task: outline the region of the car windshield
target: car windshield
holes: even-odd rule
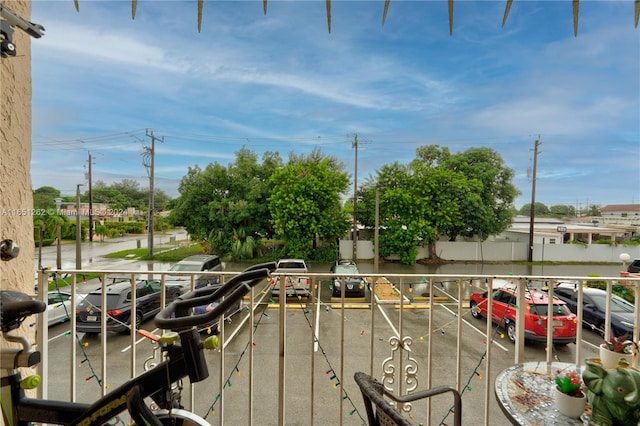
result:
[[[335,274],[341,275],[345,275],[358,274],[359,272],[356,266],[354,265],[337,265],[335,269]]]
[[[563,304],[553,304],[553,317],[562,316],[566,316],[571,315],[571,312],[567,306]],[[530,312],[541,316],[546,316],[548,313],[548,304],[532,304],[531,307]]]
[[[278,263],[277,267],[280,269],[304,269],[305,267],[304,263],[293,261],[288,261],[286,262],[282,262]]]
[[[634,306],[630,303],[618,296],[613,295],[611,303],[611,312],[634,313]],[[601,294],[597,294],[591,295],[593,301],[597,306],[597,307],[603,311],[607,310],[606,309],[606,292]]]
[[[170,271],[200,271],[200,265],[198,264],[174,264],[170,269]]]
[[[53,293],[48,295],[48,304],[52,304],[64,302],[70,298],[70,296],[63,293]]]

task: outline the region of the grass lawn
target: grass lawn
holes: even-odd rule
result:
[[[71,274],[66,276],[57,276],[55,280],[48,282],[48,290],[51,291],[57,288],[65,287],[71,285],[72,278]],[[89,281],[89,280],[100,277],[101,274],[97,273],[88,273],[84,274],[76,274],[76,284],[81,283],[85,280]]]

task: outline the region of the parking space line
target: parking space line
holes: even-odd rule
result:
[[[226,338],[224,342],[223,349],[227,347],[227,345],[231,343],[232,339],[239,333],[242,327],[248,320],[250,315],[253,315],[255,311],[259,308],[262,303],[264,299],[268,294],[268,289],[269,285],[261,290],[260,291],[261,296],[258,299],[254,304],[253,311],[244,316],[238,325],[231,333],[228,338]]]
[[[467,319],[462,318],[462,321],[470,327],[481,335],[485,337],[486,341],[488,338],[486,334],[466,320]],[[492,337],[491,342],[506,352],[509,352],[509,349],[499,343],[493,338]],[[452,314],[456,314],[455,312],[444,305],[438,305],[445,309]]]
[[[397,338],[401,339],[400,335],[398,331],[393,324],[387,314],[384,310],[382,306],[383,305],[377,304],[377,307],[382,314],[392,330],[395,334]]]

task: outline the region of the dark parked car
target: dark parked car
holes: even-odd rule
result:
[[[603,335],[604,335],[607,291],[594,288],[583,288],[583,325]],[[635,306],[618,295],[612,295],[611,308],[611,331],[616,336],[632,336],[635,316]],[[566,302],[568,307],[573,313],[577,313],[577,301],[578,293],[575,286],[567,285],[562,285],[554,288],[554,296]]]
[[[629,265],[627,269],[627,272],[632,273],[640,273],[640,259],[634,259]]]
[[[189,286],[191,278],[189,274],[181,274],[178,272],[199,272],[222,271],[223,266],[219,257],[215,255],[193,255],[183,259],[172,266],[169,271],[178,273],[167,275],[164,283],[169,286]],[[219,275],[203,275],[197,274],[194,278],[196,288],[203,287],[212,284],[217,284],[221,281]]]
[[[76,307],[76,317],[77,331],[87,333],[99,333],[101,326],[101,317],[105,311],[107,315],[107,331],[120,332],[131,332],[131,284],[127,281],[108,285],[106,297],[107,305],[105,310],[102,306],[102,294],[100,289],[90,292]],[[161,283],[157,281],[140,281],[135,284],[136,292],[136,320],[135,329],[139,328],[143,321],[153,317],[159,312],[161,305]],[[179,295],[179,288],[167,288],[167,300],[171,300]]]
[[[241,310],[242,302],[243,301],[239,300],[234,304],[226,311],[224,315],[224,319],[227,323],[231,323],[231,317],[235,314]],[[203,314],[210,311],[220,303],[217,301],[207,305],[199,306],[194,307],[194,314],[198,315]],[[199,328],[199,331],[205,331],[210,334],[216,334],[219,332],[218,325],[218,321],[214,322],[216,323],[207,324],[204,326]],[[212,292],[220,288],[221,284],[211,284]]]
[[[509,340],[516,342],[516,314],[517,310],[516,303],[517,296],[515,288],[510,288],[506,282],[502,288],[495,288],[490,296],[487,291],[475,292],[470,296],[470,306],[472,316],[477,319],[486,318],[488,314],[488,303],[492,302],[492,321],[505,329]],[[548,304],[548,295],[541,291],[532,289],[525,292],[524,328],[526,340],[545,342],[547,338]],[[553,325],[553,342],[557,344],[575,343],[576,337],[576,317],[565,304],[567,303],[554,296],[552,317]]]
[[[360,273],[355,262],[348,261],[350,262],[338,262],[332,265],[330,272],[335,275],[333,279],[332,297],[341,297],[342,292],[341,287],[344,279],[345,289],[345,297],[364,297],[365,293],[366,282],[363,278],[355,276]]]

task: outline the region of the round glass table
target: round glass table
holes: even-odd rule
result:
[[[571,369],[577,370],[581,376],[585,366],[578,366],[574,364],[558,362],[526,362],[528,363],[517,364],[500,372],[495,380],[495,394],[497,401],[506,417],[515,425],[527,425],[544,426],[551,425],[562,426],[589,425],[588,420],[584,414],[582,419],[577,418],[573,419],[562,414],[556,409],[553,398],[555,383],[554,379],[556,370]]]

